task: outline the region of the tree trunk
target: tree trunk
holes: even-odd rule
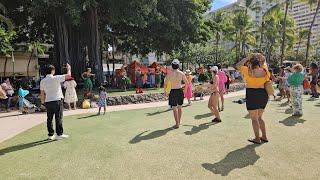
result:
[[[61,10],[57,10],[55,11],[54,12],[54,32],[55,44],[54,48],[55,52],[55,59],[56,59],[55,63],[56,73],[58,74],[62,74],[63,67],[70,59],[69,55],[69,51],[68,46],[69,48],[68,39],[68,35],[66,18],[64,14]]]
[[[68,40],[68,50],[70,59],[67,62],[71,65],[72,69],[72,74],[76,81],[80,81],[81,79],[81,75],[85,70],[86,66],[85,57],[85,48],[83,44],[81,44],[81,35],[80,28],[78,27],[76,27],[70,24],[68,27],[68,32],[69,36]]]
[[[4,66],[3,77],[7,76],[6,75],[7,64],[8,58],[9,57],[5,56],[5,61]]]
[[[288,11],[289,5],[289,3],[290,5],[289,0],[286,0],[285,15],[283,25],[282,40],[281,49],[280,64],[281,65],[282,65],[285,51],[285,46],[286,30],[286,24]]]
[[[299,39],[298,46],[296,50],[296,62],[298,59],[299,51],[301,44],[302,38],[300,37]]]
[[[218,57],[219,43],[219,32],[216,32],[216,49],[215,62],[216,64],[218,61]]]
[[[27,77],[29,78],[30,77],[29,74],[29,69],[31,61],[33,54],[33,49],[32,52],[31,51],[30,55],[27,66]]]
[[[308,64],[309,53],[310,43],[312,33],[312,29],[314,25],[315,21],[319,11],[320,5],[320,0],[318,0],[316,11],[314,15],[313,19],[309,28],[308,36],[307,41],[306,56],[306,64]]]
[[[86,34],[88,51],[89,63],[90,67],[94,70],[96,83],[100,85],[103,81],[103,72],[102,61],[100,57],[100,38],[98,21],[97,8],[95,7],[91,7],[91,8],[87,10],[87,30],[88,30]]]

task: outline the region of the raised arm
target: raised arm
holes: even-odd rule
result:
[[[249,60],[247,58],[243,58],[240,62],[237,63],[236,68],[240,71],[241,71],[241,67],[245,65],[245,63]]]
[[[67,62],[66,66],[67,70],[67,74],[63,75],[65,76],[65,80],[69,79],[71,76],[71,67]]]

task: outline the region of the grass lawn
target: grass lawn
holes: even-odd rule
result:
[[[181,129],[175,130],[170,128],[173,124],[172,114],[163,107],[110,113],[104,116],[80,115],[65,118],[64,124],[66,133],[71,135],[70,139],[58,141],[46,141],[46,129],[44,123],[5,142],[0,145],[0,179],[221,179],[225,178],[230,179],[318,179],[320,175],[320,149],[319,138],[320,120],[319,101],[304,101],[305,117],[295,119],[290,117],[290,110],[282,103],[270,101],[265,116],[270,142],[259,146],[248,143],[246,139],[253,136],[250,120],[246,118],[245,106],[232,103],[232,99],[226,99],[226,110],[222,113],[223,123],[215,124],[210,123],[211,118],[206,107],[206,102],[195,103],[190,107],[185,107]]]
[[[129,95],[136,94],[136,93],[135,89],[129,89],[126,91],[121,90],[123,89],[107,89],[108,96],[124,96]],[[164,91],[163,88],[146,88],[142,90],[144,90],[144,93],[162,93]],[[81,100],[83,97],[83,89],[81,89],[77,91],[78,96]],[[98,90],[95,88],[93,91],[94,94],[97,95],[99,94]]]

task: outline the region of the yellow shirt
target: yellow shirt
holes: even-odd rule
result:
[[[257,88],[264,87],[264,84],[268,81],[270,80],[270,72],[268,70],[266,65],[265,64],[262,68],[266,71],[266,76],[264,77],[259,78],[250,76],[249,74],[249,70],[247,66],[241,66],[241,68],[240,70],[246,82],[248,88]]]

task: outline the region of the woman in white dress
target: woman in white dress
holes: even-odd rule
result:
[[[65,81],[64,84],[64,88],[66,89],[64,102],[68,104],[68,109],[72,109],[71,108],[70,104],[73,103],[74,103],[74,109],[76,109],[76,103],[78,100],[76,91],[75,87],[76,89],[77,84],[72,76],[71,78]]]

